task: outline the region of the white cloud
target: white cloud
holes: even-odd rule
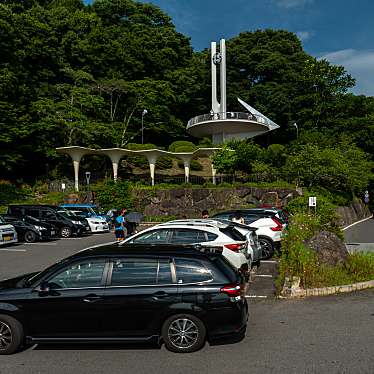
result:
[[[279,7],[284,8],[292,8],[301,7],[306,5],[311,4],[315,1],[313,0],[276,0],[276,3]]]
[[[370,50],[365,50],[345,49],[327,53],[320,57],[327,60],[333,64],[344,66],[348,73],[352,75],[352,77],[356,79],[356,85],[353,91],[357,94],[364,94],[370,96],[374,96],[374,51]]]
[[[311,38],[313,34],[312,32],[306,31],[299,31],[297,32],[296,33],[297,37],[302,41],[305,41]]]

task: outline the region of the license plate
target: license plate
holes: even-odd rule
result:
[[[9,241],[13,239],[13,235],[6,235],[4,236],[3,237],[4,242],[5,241]]]
[[[52,230],[51,233],[51,235],[55,235],[55,231]]]

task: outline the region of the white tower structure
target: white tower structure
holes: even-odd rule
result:
[[[212,97],[212,105],[210,113],[201,115],[190,119],[187,125],[187,132],[193,136],[200,137],[208,136],[212,138],[213,144],[217,145],[232,139],[242,139],[251,138],[275,129],[280,127],[279,126],[245,102],[238,98],[240,104],[243,105],[247,112],[228,112],[226,98],[226,49],[225,40],[221,38],[218,52],[216,42],[211,42],[211,75]],[[219,66],[220,101],[218,101],[217,82],[217,67]]]

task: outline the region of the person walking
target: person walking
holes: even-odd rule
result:
[[[125,218],[124,217],[126,213],[126,209],[122,209],[122,210],[115,219],[115,236],[117,240],[117,242],[119,242],[124,240],[126,235]]]

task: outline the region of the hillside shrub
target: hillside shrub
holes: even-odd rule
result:
[[[199,171],[203,170],[203,167],[200,162],[196,160],[192,160],[190,166],[190,170],[195,171]],[[182,160],[179,160],[178,163],[178,167],[182,169],[184,169],[184,164]]]
[[[131,196],[131,186],[129,182],[123,181],[119,181],[115,182],[111,180],[98,183],[91,186],[92,191],[96,193],[96,198],[100,207],[105,210],[108,210],[113,208],[118,209],[127,208],[131,208],[133,204]]]
[[[192,152],[196,150],[197,148],[197,146],[191,142],[187,141],[176,141],[169,145],[169,146],[168,150],[171,152]]]
[[[173,158],[169,156],[164,156],[160,158],[159,158],[156,163],[156,169],[158,169],[162,170],[169,169],[173,167]]]

